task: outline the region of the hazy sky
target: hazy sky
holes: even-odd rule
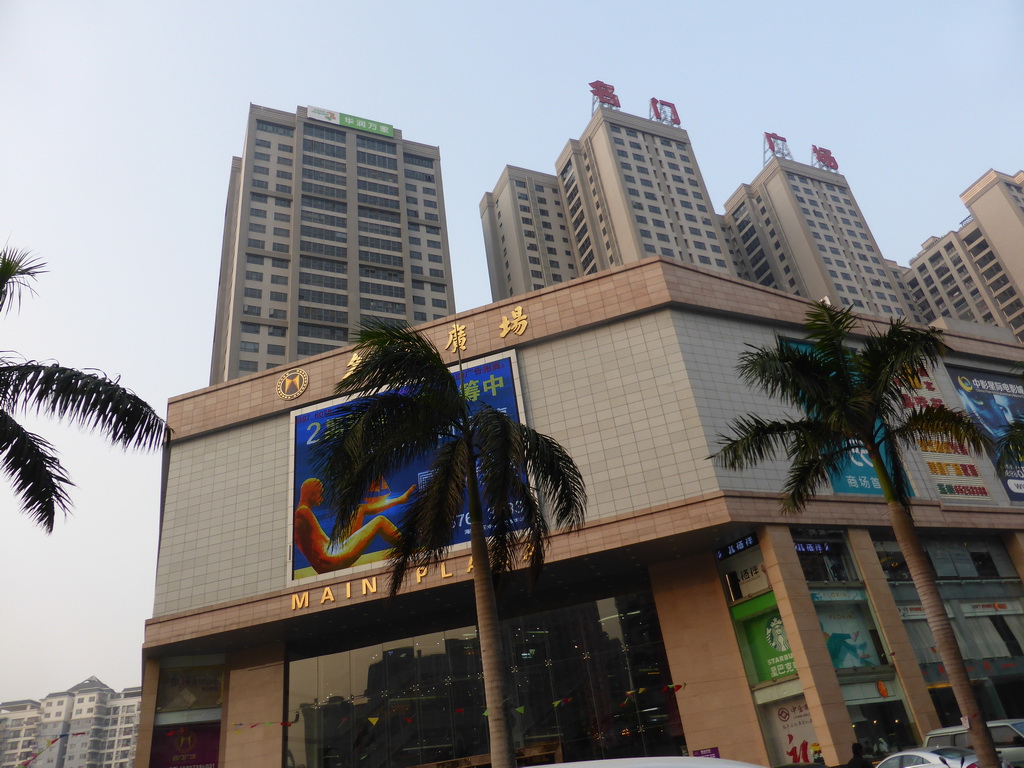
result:
[[[222,1],[0,0],[0,242],[34,250],[50,264],[34,298],[2,322],[2,349],[111,373],[164,412],[168,397],[207,385],[227,180],[232,156],[241,152],[249,102],[286,110],[311,104],[394,124],[409,139],[440,146],[457,305],[461,311],[490,301],[477,204],[507,163],[553,173],[553,161],[568,139],[578,137],[591,115],[590,80],[614,84],[625,111],[646,116],[651,96],[676,103],[718,213],[727,197],[762,167],[762,132],[786,135],[796,160],[809,163],[811,143],[832,149],[884,254],[905,265],[928,236],[946,234],[968,214],[957,196],[989,168],[1013,173],[1024,167],[1024,53],[1024,3],[1007,2],[685,2],[485,2]],[[143,621],[151,615],[159,516],[159,456],[125,455],[91,436],[35,420],[32,427],[57,444],[76,483],[74,513],[48,538],[20,515],[8,488],[0,483],[0,587],[5,609],[0,628],[0,700],[44,696],[94,674],[115,688],[139,684]]]

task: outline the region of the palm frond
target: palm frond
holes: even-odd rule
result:
[[[23,409],[71,421],[83,427],[100,431],[110,442],[123,447],[154,448],[161,445],[168,435],[166,424],[145,401],[104,374],[85,372],[53,364],[44,364],[33,361],[14,363],[8,361],[0,367],[0,407],[8,411]]]
[[[738,417],[731,423],[732,435],[718,435],[719,450],[708,458],[728,469],[743,470],[765,461],[770,460],[787,451],[792,434],[802,426],[804,420],[767,420],[755,414]]]
[[[921,369],[931,369],[945,353],[946,348],[940,329],[921,329],[909,327],[903,317],[891,322],[883,334],[872,333],[864,341],[857,353],[860,386],[871,393],[875,400],[898,412],[901,407],[902,393],[918,388]]]
[[[783,515],[799,514],[819,489],[827,484],[831,476],[830,472],[839,466],[838,457],[813,456],[806,459],[793,461],[787,474],[780,497],[780,510]]]
[[[848,438],[841,432],[836,432],[823,422],[811,418],[794,423],[789,432],[787,455],[791,465],[785,481],[780,499],[780,506],[783,514],[794,514],[802,510],[819,489],[844,467],[848,457],[858,444]]]
[[[69,513],[71,506],[68,490],[73,485],[60,463],[52,445],[39,436],[26,430],[6,411],[0,410],[0,464],[21,501],[22,510],[48,533],[53,531],[57,510]]]
[[[1003,472],[1012,468],[1024,465],[1024,421],[1016,420],[1010,423],[1000,437],[995,449],[995,454],[999,471]]]
[[[313,466],[325,489],[327,502],[336,514],[332,536],[336,541],[348,529],[355,509],[374,483],[420,458],[430,455],[444,438],[452,432],[453,424],[429,397],[416,397],[398,392],[381,392],[345,404],[325,425],[322,438],[313,452]]]
[[[30,251],[11,248],[6,246],[0,250],[0,312],[9,312],[14,305],[19,306],[24,292],[33,293],[32,283],[39,275],[46,272],[45,263],[35,256]]]
[[[380,393],[385,390],[423,392],[445,401],[443,408],[462,409],[461,394],[446,364],[430,341],[409,327],[370,320],[361,331],[354,352],[360,360],[348,375],[336,386],[336,394],[343,395]]]
[[[904,414],[900,424],[889,428],[893,439],[903,446],[920,448],[920,441],[931,440],[953,443],[979,453],[992,449],[990,441],[966,412],[943,405],[928,405],[907,410]]]
[[[810,348],[792,343],[780,337],[775,345],[752,349],[741,354],[737,366],[740,377],[747,385],[760,389],[770,396],[778,398],[791,405],[810,411],[825,407],[835,400],[835,383],[828,369],[823,365],[822,361]]]
[[[557,526],[564,530],[576,530],[582,523],[586,494],[579,470],[567,453],[550,438],[512,420],[505,414],[485,406],[474,414],[470,423],[479,462],[482,501],[487,512],[487,535],[492,570],[497,576],[512,570],[525,557],[529,562],[530,585],[534,583],[543,565],[549,522],[540,507],[535,489],[529,485],[527,478],[533,478],[552,507],[551,513]]]
[[[389,589],[390,596],[396,595],[411,568],[432,563],[444,558],[452,543],[456,521],[462,510],[466,491],[467,474],[466,468],[471,458],[468,445],[463,439],[448,441],[438,449],[433,459],[428,479],[413,495],[405,510],[399,530],[399,540],[392,551],[391,561],[393,568]]]
[[[825,368],[830,371],[832,378],[839,381],[843,387],[852,389],[853,373],[850,368],[850,339],[854,332],[857,322],[851,307],[838,308],[823,301],[813,304],[808,311],[804,321],[805,338],[811,343],[815,356],[821,360]]]

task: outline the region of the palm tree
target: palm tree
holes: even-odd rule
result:
[[[52,532],[57,512],[69,512],[71,508],[69,488],[73,485],[50,442],[20,426],[14,413],[32,411],[63,419],[87,428],[99,430],[112,443],[123,447],[154,448],[162,444],[167,430],[165,423],[146,402],[103,374],[83,372],[55,364],[22,359],[0,351],[0,465],[20,499],[21,509],[48,533]],[[45,264],[26,251],[5,247],[0,250],[0,314],[19,306],[25,293],[33,293],[32,282],[45,271]]]
[[[920,439],[943,439],[980,451],[987,447],[987,440],[965,413],[939,405],[905,408],[902,395],[916,388],[920,369],[933,367],[946,350],[939,330],[910,328],[902,319],[890,323],[884,332],[871,332],[857,342],[854,337],[856,321],[851,311],[817,302],[807,313],[805,327],[806,345],[778,339],[776,344],[742,353],[737,369],[745,383],[781,400],[801,415],[771,420],[752,413],[732,421],[732,435],[720,437],[721,449],[710,458],[729,469],[744,469],[783,453],[791,464],[780,499],[782,514],[799,513],[833,473],[841,470],[851,451],[865,450],[879,479],[895,537],[904,557],[961,713],[968,714],[973,744],[983,768],[998,768],[999,761],[936,584],[935,572],[921,542],[912,514],[910,488],[901,457],[906,449],[915,450]]]
[[[543,565],[550,520],[561,530],[576,530],[582,525],[586,501],[584,482],[577,467],[562,445],[492,408],[470,402],[435,347],[415,330],[376,323],[362,330],[355,351],[360,362],[336,387],[337,395],[365,395],[352,401],[327,425],[316,458],[336,519],[331,538],[338,542],[350,532],[355,508],[378,480],[418,459],[430,461],[429,479],[416,488],[407,505],[391,555],[390,593],[394,596],[410,569],[442,561],[452,544],[456,520],[468,500],[475,600],[488,720],[491,763],[494,768],[514,768],[516,762],[493,578],[513,570],[521,559],[527,560],[532,581]],[[535,488],[548,500],[548,516],[540,509]]]

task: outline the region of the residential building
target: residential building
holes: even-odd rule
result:
[[[814,292],[804,298],[668,257],[615,266],[420,326],[473,391],[563,444],[584,475],[590,500],[581,532],[553,536],[541,579],[531,591],[519,573],[504,580],[500,599],[517,748],[535,762],[707,751],[762,766],[798,762],[845,763],[854,739],[870,754],[919,743],[926,731],[960,720],[871,468],[855,462],[821,489],[799,518],[780,516],[778,497],[789,464],[781,458],[738,473],[708,461],[733,418],[753,411],[771,420],[790,413],[783,404],[743,383],[735,364],[748,348],[799,335]],[[182,738],[201,762],[232,768],[330,765],[360,768],[487,763],[487,731],[473,603],[473,569],[466,543],[456,543],[442,564],[414,572],[393,599],[385,597],[390,570],[384,539],[359,537],[358,560],[333,567],[309,532],[332,526],[331,509],[319,503],[309,447],[339,404],[333,389],[354,351],[347,346],[302,363],[304,388],[288,400],[278,395],[281,371],[271,371],[171,398],[154,613],[146,627],[139,768],[168,768]],[[1019,478],[953,446],[923,441],[920,451],[905,451],[902,464],[913,487],[914,516],[938,576],[940,589],[987,717],[1024,717],[1024,489]],[[1024,394],[1011,370],[1024,354],[1017,343],[950,329],[945,338],[949,351],[909,397],[964,405],[986,430],[1004,425],[1010,411],[1024,415]],[[856,209],[840,178],[830,176],[805,184],[831,221]],[[374,493],[394,494],[394,507],[382,513],[401,525],[401,492],[423,481],[419,464],[384,478]],[[789,211],[793,228],[810,230],[773,189],[743,198],[752,219]],[[813,178],[795,166],[780,165],[777,183],[789,186],[786,172]],[[884,328],[883,318],[863,318],[868,327]],[[241,451],[245,461],[221,461]]]
[[[915,308],[925,322],[931,323],[946,318],[1007,329],[1024,342],[1024,170],[1013,176],[990,170],[959,196],[971,214],[963,220],[957,230],[925,241],[919,254],[911,260],[906,279]]]
[[[914,320],[903,283],[903,268],[883,257],[846,178],[828,166],[839,166],[830,153],[823,156],[831,162],[812,165],[795,162],[784,147],[786,142],[773,134],[772,143],[779,153],[770,153],[763,168],[750,184],[742,184],[725,203],[725,218],[741,278],[813,300],[827,299],[837,306],[852,306],[858,313],[890,318],[906,316]]]
[[[313,107],[298,107],[294,113],[250,105],[243,156],[232,160],[226,211],[210,379],[212,385],[344,346],[361,324],[372,319],[420,323],[452,314],[454,306],[439,149],[404,139],[401,130],[387,124]]]
[[[0,768],[13,768],[29,760],[36,749],[40,717],[40,702],[36,700],[14,700],[0,703]]]
[[[39,701],[0,702],[0,768],[13,768],[31,760],[34,768],[128,768],[134,764],[141,693],[141,687],[127,688],[118,693],[93,676],[64,691],[51,693]]]
[[[579,140],[571,139],[555,161],[555,175],[508,166],[502,172],[492,192],[485,193],[479,205],[493,300],[500,300],[619,265],[633,263],[656,255],[732,275],[720,217],[715,214],[687,132],[671,120],[638,117],[604,105],[597,107]]]

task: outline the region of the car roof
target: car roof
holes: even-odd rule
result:
[[[924,757],[927,756],[941,756],[939,751],[948,748],[944,746],[938,746],[934,749],[924,747],[901,750],[886,756],[884,759],[886,760],[898,755],[916,755]],[[969,750],[967,750],[964,756],[974,754]]]
[[[754,764],[733,760],[710,757],[637,757],[635,758],[618,758],[562,763],[556,764],[557,768],[763,768]]]
[[[952,726],[936,729],[929,731],[926,737],[935,734],[939,734],[963,732],[967,730],[967,726],[960,725],[956,726]],[[1008,718],[1004,719],[991,720],[986,723],[990,726],[997,725],[1014,725],[1021,722],[1024,718]]]

